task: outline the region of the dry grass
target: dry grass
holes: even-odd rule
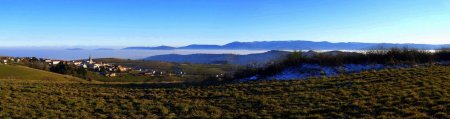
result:
[[[432,66],[434,67],[386,70],[366,72],[329,78],[318,78],[307,80],[283,81],[266,81],[219,85],[199,86],[176,84],[92,84],[70,83],[18,83],[14,80],[4,80],[0,82],[0,118],[8,117],[13,118],[138,118],[276,118],[422,118],[450,118],[450,67],[444,66]],[[41,76],[41,74],[34,74],[34,76]],[[33,76],[27,76],[34,80]],[[64,80],[63,76],[60,80]]]

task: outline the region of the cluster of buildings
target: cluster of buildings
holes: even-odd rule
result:
[[[119,66],[115,66],[105,63],[100,62],[98,63],[94,62],[90,56],[88,60],[80,61],[75,61],[69,62],[72,64],[76,66],[83,67],[81,68],[91,69],[95,71],[101,71],[102,67],[103,68],[108,71],[112,71],[116,72],[129,70],[127,68],[123,68]]]
[[[62,62],[65,62],[61,60],[57,60],[45,59],[44,62],[50,65],[56,65]]]
[[[13,63],[16,62],[20,62],[25,58],[21,58],[7,57],[1,57],[0,59],[0,63],[3,64]]]
[[[100,62],[94,62],[92,58],[90,56],[88,60],[78,61],[72,61],[68,63],[76,66],[79,67],[81,67],[86,69],[90,69],[92,71],[99,72],[103,75],[105,76],[112,77],[118,76],[117,72],[118,73],[131,71],[133,69],[131,68],[126,67],[119,65],[114,65],[106,63]]]
[[[88,69],[92,71],[98,72],[103,75],[109,77],[114,77],[119,76],[123,74],[129,75],[140,76],[172,76],[177,75],[183,77],[184,74],[185,76],[185,72],[179,71],[175,73],[170,72],[153,70],[140,68],[138,67],[127,67],[120,65],[115,65],[107,63],[99,62],[94,62],[92,58],[90,56],[88,60],[78,61],[72,61],[68,63],[76,66]],[[136,72],[132,74],[128,72]]]
[[[56,60],[46,59],[40,58],[40,59],[32,57],[0,57],[0,63],[3,64],[7,64],[20,63],[25,62],[36,61],[43,62],[49,65],[56,65],[60,63],[61,62],[65,62],[62,60]]]
[[[81,67],[87,69],[91,71],[97,72],[105,76],[110,77],[114,77],[122,75],[146,76],[179,76],[183,77],[186,73],[182,72],[183,71],[173,71],[175,72],[167,71],[162,71],[147,69],[145,69],[137,67],[127,67],[120,65],[115,65],[107,63],[99,62],[94,62],[92,58],[90,56],[88,60],[69,61],[59,60],[46,59],[40,58],[41,59],[28,57],[24,58],[4,57],[0,57],[0,63],[2,64],[23,63],[32,61],[37,62],[41,62],[50,66],[58,65],[60,63],[66,63],[77,67]],[[132,73],[129,72],[134,72]]]
[[[122,72],[126,72],[132,70],[131,68],[126,67],[118,65],[112,65],[105,63],[95,63],[90,56],[88,60],[78,61],[70,61],[58,60],[46,59],[40,58],[40,59],[32,57],[19,58],[9,57],[0,57],[0,63],[3,64],[11,64],[15,63],[20,64],[25,64],[28,62],[40,62],[47,65],[52,66],[57,65],[60,63],[65,63],[76,66],[76,67],[80,67],[94,71],[99,72],[103,72],[103,75],[111,77],[117,76],[116,72],[117,73]]]

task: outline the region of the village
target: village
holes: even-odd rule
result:
[[[166,76],[177,76],[183,78],[186,73],[182,71],[159,71],[156,69],[148,69],[137,67],[128,67],[120,65],[103,62],[96,62],[90,57],[86,60],[75,60],[71,61],[59,60],[48,59],[31,57],[0,57],[0,63],[5,65],[12,64],[23,64],[31,62],[39,62],[47,66],[44,67],[50,67],[55,66],[61,63],[70,65],[79,68],[88,69],[86,70],[92,71],[104,76],[112,78],[112,77],[116,77],[124,75],[143,76],[154,77],[159,76],[157,77]]]

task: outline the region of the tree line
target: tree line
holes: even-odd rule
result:
[[[69,64],[66,62],[61,62],[55,65],[51,65],[43,61],[45,60],[41,58],[41,59],[34,57],[31,58],[29,58],[22,60],[19,64],[32,68],[37,69],[48,71],[61,74],[74,76],[77,77],[84,79],[88,79],[88,70],[84,68]]]
[[[70,75],[85,79],[87,79],[87,73],[88,73],[87,69],[86,69],[82,67],[78,67],[73,65],[71,65],[65,62],[61,62],[56,65],[52,65],[49,70],[52,72],[58,73],[61,74]]]

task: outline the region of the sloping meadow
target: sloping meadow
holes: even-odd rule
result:
[[[444,66],[431,66],[433,67],[390,69],[358,73],[327,78],[314,78],[307,80],[273,81],[262,81],[216,85],[209,85],[199,86],[179,84],[175,85],[149,84],[119,85],[67,83],[16,83],[12,81],[0,82],[0,118],[19,118],[23,117],[32,118],[118,118],[126,117],[131,118],[272,118],[367,118],[399,118],[416,117],[439,118],[450,118],[450,67]]]

